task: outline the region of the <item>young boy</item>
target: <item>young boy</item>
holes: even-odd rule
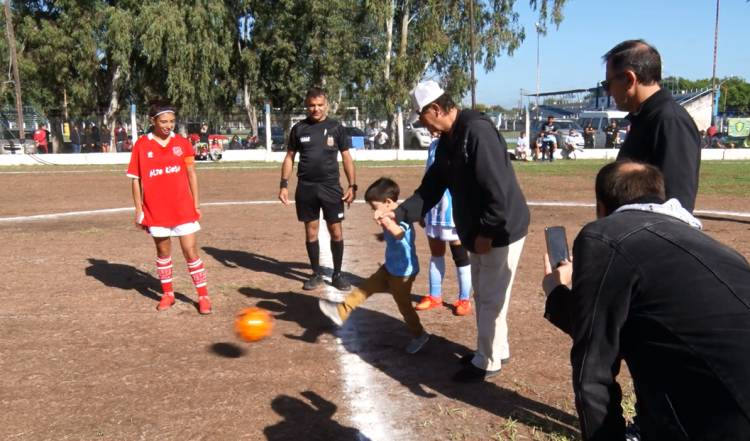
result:
[[[355,308],[376,292],[388,292],[392,295],[413,337],[404,350],[408,353],[413,354],[419,351],[429,339],[429,335],[424,330],[410,300],[411,289],[419,268],[415,245],[415,233],[412,225],[404,222],[399,224],[389,218],[384,218],[378,221],[383,229],[383,236],[386,243],[385,262],[377,271],[345,297],[344,301],[339,303],[324,299],[319,300],[319,306],[322,312],[335,323],[340,326],[345,322]],[[392,210],[398,206],[399,187],[396,182],[388,178],[380,178],[370,185],[365,194],[365,200],[373,210],[385,209]]]

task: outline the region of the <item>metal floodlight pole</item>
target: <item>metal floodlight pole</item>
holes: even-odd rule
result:
[[[542,23],[536,22],[535,26],[537,33],[537,40],[536,79],[536,100],[537,116],[539,113],[539,106],[540,84],[541,80],[540,65],[540,35],[543,29]]]
[[[469,10],[469,31],[470,53],[470,64],[471,86],[471,109],[476,110],[476,90],[475,67],[475,34],[474,36],[475,28],[474,0],[469,0],[468,8]]]
[[[717,93],[716,76],[717,55],[718,49],[718,38],[719,22],[720,0],[716,0],[716,9],[715,26],[714,39],[713,60],[712,83],[712,91],[715,98]],[[718,99],[712,100],[712,104],[711,123],[714,124],[716,117],[718,113]]]

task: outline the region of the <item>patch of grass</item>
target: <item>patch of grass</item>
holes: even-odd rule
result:
[[[750,161],[702,161],[701,166],[699,189],[699,194],[719,194],[737,196],[750,196]]]
[[[502,426],[501,430],[493,435],[491,439],[499,441],[516,441],[518,434],[517,421],[510,417],[509,417]]]

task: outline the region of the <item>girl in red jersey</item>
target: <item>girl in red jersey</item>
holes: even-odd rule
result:
[[[194,152],[190,141],[174,133],[175,121],[175,108],[165,102],[156,102],[150,106],[149,113],[152,129],[150,133],[139,138],[133,147],[127,174],[131,179],[132,193],[135,209],[135,222],[138,227],[148,231],[155,241],[157,255],[156,264],[163,291],[157,310],[162,311],[172,306],[175,301],[172,281],[171,237],[178,237],[192,279],[198,293],[198,309],[201,314],[211,314],[211,305],[208,295],[205,268],[198,254],[195,232],[201,229],[198,221],[200,214],[197,178],[194,165]]]

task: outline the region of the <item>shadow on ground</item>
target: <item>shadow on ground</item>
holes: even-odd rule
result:
[[[278,395],[271,403],[272,409],[285,419],[276,424],[265,428],[264,433],[268,441],[309,440],[314,441],[370,441],[359,430],[341,425],[332,419],[337,409],[334,404],[312,391],[305,391],[300,393],[307,401],[287,395]]]
[[[285,262],[269,257],[245,251],[232,250],[228,250],[211,247],[201,247],[204,251],[226,267],[234,268],[239,267],[245,268],[255,272],[264,272],[297,281],[302,282],[309,277],[309,265],[301,262]]]
[[[301,336],[285,335],[289,338],[315,343],[321,334],[332,333],[337,335],[348,352],[357,354],[362,360],[391,377],[417,396],[431,398],[436,396],[431,390],[447,397],[481,409],[504,418],[512,418],[530,427],[538,427],[546,432],[554,432],[574,438],[578,437],[576,417],[549,405],[534,400],[499,386],[503,381],[502,375],[489,382],[470,384],[455,384],[449,379],[460,367],[458,361],[460,356],[470,352],[469,348],[438,335],[433,335],[427,345],[417,355],[407,355],[403,349],[410,337],[402,321],[383,313],[363,308],[357,309],[343,327],[337,330],[319,311],[317,305],[318,297],[294,292],[273,293],[253,288],[241,288],[239,292],[250,298],[261,299],[256,305],[274,312],[276,319],[295,323],[304,330]]]
[[[310,277],[311,273],[310,264],[299,262],[288,262],[280,261],[274,258],[245,251],[231,250],[227,250],[210,247],[201,247],[204,251],[226,267],[234,268],[239,267],[245,268],[255,272],[262,272],[285,278],[302,283]],[[359,283],[363,280],[356,275],[342,271],[353,284]],[[333,268],[321,267],[323,274],[330,276]]]
[[[86,260],[91,264],[85,270],[85,274],[98,280],[106,286],[127,291],[134,290],[143,296],[158,302],[161,297],[161,285],[159,280],[152,275],[129,265],[121,264],[111,263],[103,259],[90,258]],[[175,291],[175,300],[190,304],[197,308],[197,302],[181,293]]]

